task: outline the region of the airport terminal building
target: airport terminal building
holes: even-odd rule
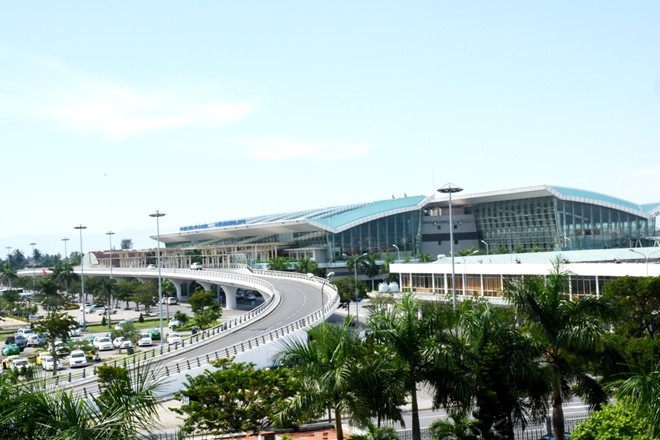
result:
[[[628,275],[639,276],[660,274],[660,238],[656,228],[656,218],[660,213],[660,203],[641,205],[599,193],[549,185],[536,186],[469,194],[460,191],[422,196],[394,198],[373,202],[227,220],[181,227],[178,232],[159,235],[161,246],[161,263],[164,268],[188,268],[192,262],[200,262],[204,268],[222,268],[237,264],[247,264],[264,269],[273,258],[282,257],[297,260],[310,257],[323,269],[335,272],[337,276],[354,275],[345,268],[348,256],[375,254],[379,262],[390,261],[390,272],[398,274],[401,290],[438,294],[459,291],[461,295],[499,296],[509,277],[548,273],[552,259],[563,258],[575,273],[573,289],[576,295],[599,294],[602,284],[613,277]],[[156,249],[94,252],[98,264],[119,267],[142,267],[156,263]],[[452,239],[454,255],[451,259]]]
[[[488,254],[614,249],[659,244],[654,222],[660,211],[660,203],[642,205],[594,192],[547,185],[475,193],[456,192],[452,194],[437,193],[430,196],[403,197],[358,204],[227,220],[181,227],[176,233],[159,234],[164,267],[187,267],[192,260],[201,261],[205,268],[224,267],[232,263],[264,264],[276,257],[286,257],[292,259],[312,258],[323,268],[342,266],[347,256],[367,253],[397,261],[434,260],[450,254],[450,236],[453,240],[455,255],[465,249],[475,249]],[[122,266],[130,259],[135,266],[146,264],[145,253],[126,253]],[[450,201],[452,209],[452,225],[449,219]]]

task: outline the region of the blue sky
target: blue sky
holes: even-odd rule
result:
[[[639,203],[660,202],[660,3],[652,1],[551,2],[339,1],[284,1],[4,2],[0,7],[0,182],[4,183],[0,229],[0,246],[30,252],[30,241],[44,253],[64,253],[62,238],[69,237],[68,251],[79,248],[78,224],[87,225],[83,239],[86,249],[108,248],[107,230],[115,231],[114,242],[131,237],[136,248],[154,247],[155,220],[148,215],[158,209],[168,215],[160,219],[160,233],[175,232],[180,226],[266,214],[385,199],[404,195],[429,195],[449,181],[471,192],[544,184],[567,186],[605,193]]]

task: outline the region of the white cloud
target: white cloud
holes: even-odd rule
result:
[[[143,87],[132,84],[123,84],[114,80],[75,70],[56,61],[29,54],[4,50],[12,55],[15,68],[12,73],[0,74],[0,80],[12,86],[0,87],[0,114],[27,119],[36,119],[49,122],[62,129],[79,133],[98,133],[112,140],[121,140],[133,135],[149,131],[162,131],[191,126],[211,126],[231,124],[245,118],[251,113],[253,105],[245,102],[226,102],[212,96],[215,86],[210,92],[207,85],[188,89],[178,84],[162,84]],[[19,72],[31,72],[24,76]]]

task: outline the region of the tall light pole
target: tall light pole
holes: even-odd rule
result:
[[[562,238],[564,238],[564,242],[568,241],[569,243],[569,250],[572,250],[572,241],[569,237],[565,236]]]
[[[333,272],[329,272],[326,276],[326,277],[322,283],[321,288],[321,294],[322,314],[325,306],[324,301],[324,299],[323,290],[324,286],[328,281],[329,283],[330,278],[336,274]]]
[[[36,288],[35,273],[35,256],[34,248],[36,244],[35,242],[30,242],[32,243],[29,243],[32,248],[32,268],[33,288],[33,292]]]
[[[110,278],[111,282],[113,278],[112,268],[113,270],[113,256],[112,241],[112,237],[115,233],[113,231],[109,231],[105,234],[109,236],[109,258]],[[109,328],[111,328],[111,312],[113,308],[113,297],[112,290],[115,286],[111,283],[110,288],[111,288],[109,302],[109,306],[106,312],[107,312],[108,324]]]
[[[455,275],[454,241],[453,236],[453,232],[454,226],[452,218],[452,194],[455,193],[461,192],[463,189],[449,183],[439,189],[438,188],[438,192],[449,195],[449,203],[448,207],[449,213],[450,235],[450,250],[451,258],[452,274],[451,278],[452,282],[452,301],[453,309],[455,312],[457,307],[456,302]]]
[[[353,261],[354,269],[355,292],[356,310],[356,324],[359,329],[359,303],[358,298],[359,292],[358,287],[357,266],[360,259],[368,255],[366,252],[361,255],[354,257]]]
[[[82,322],[83,331],[87,330],[86,314],[85,309],[85,302],[84,279],[84,268],[83,270],[84,262],[83,246],[82,235],[82,231],[88,227],[80,225],[73,228],[79,230],[80,238],[80,248],[81,258],[80,262],[81,278],[81,303],[83,307]]]
[[[160,240],[159,229],[159,218],[164,216],[167,214],[162,213],[157,210],[155,213],[149,214],[150,217],[155,217],[157,224],[157,248],[158,282],[159,313],[159,330],[161,337],[161,345],[164,337],[163,330],[162,295],[161,270]]]
[[[400,252],[399,247],[395,244],[391,245],[397,250],[397,262],[400,262]]]
[[[480,240],[482,243],[486,245],[487,253],[488,256],[489,254],[489,245],[486,241],[482,240]]]
[[[11,245],[6,247],[7,251],[7,261],[8,269],[11,269],[11,263],[10,250],[12,249]],[[9,279],[9,291],[11,291],[12,290],[11,277]]]
[[[67,247],[67,241],[69,241],[69,238],[65,238],[67,237],[61,239],[64,243],[64,259],[67,260],[68,260]]]
[[[629,251],[636,253],[643,256],[645,259],[646,270],[646,274],[647,278],[649,276],[648,267],[648,263],[650,256],[654,255],[656,253],[660,252],[660,249],[650,253],[650,254],[647,255],[643,253],[630,248]]]

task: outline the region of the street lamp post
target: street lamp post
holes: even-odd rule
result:
[[[643,253],[630,248],[629,251],[636,253],[643,256],[645,258],[646,274],[647,278],[649,276],[648,265],[649,258],[656,253],[660,252],[660,249],[653,252],[647,255]]]
[[[84,262],[83,246],[82,235],[82,231],[88,227],[81,225],[73,227],[79,231],[80,237],[80,249],[81,257],[80,261],[81,281],[81,297],[82,313],[83,311],[82,318],[82,323],[83,331],[87,330],[86,314],[85,309],[85,302],[84,279],[84,268],[83,270]]]
[[[488,256],[489,254],[489,245],[486,241],[482,240],[480,240],[482,243],[486,245],[487,253]]]
[[[564,238],[564,242],[567,241],[569,242],[569,250],[572,250],[572,241],[569,237],[565,236],[562,238]]]
[[[391,245],[397,250],[397,263],[400,262],[400,252],[399,247],[395,244]]]
[[[358,261],[362,258],[368,255],[365,251],[362,255],[355,257],[353,262],[354,268],[355,293],[356,309],[356,325],[359,329],[359,307],[358,294],[359,296],[358,286],[357,269]]]
[[[64,259],[67,260],[68,260],[67,247],[67,241],[69,241],[69,238],[65,238],[67,237],[61,239],[64,243]]]
[[[33,288],[33,292],[36,288],[35,271],[35,255],[34,248],[36,244],[35,242],[30,242],[32,243],[29,243],[32,248],[32,272]]]
[[[112,241],[112,237],[115,233],[113,231],[109,231],[105,234],[109,236],[109,258],[110,280],[114,279],[113,278],[113,256]],[[108,325],[111,329],[111,312],[113,308],[113,296],[112,291],[110,291],[109,306],[106,312],[107,312]],[[113,289],[114,285],[110,284],[110,288]]]
[[[457,307],[456,302],[455,275],[454,241],[453,236],[453,231],[454,227],[452,219],[452,194],[460,192],[464,189],[455,186],[449,183],[439,189],[438,188],[438,192],[449,195],[449,203],[448,207],[449,213],[450,235],[450,250],[451,258],[452,274],[451,278],[452,282],[452,303],[453,309],[455,312]]]
[[[11,261],[10,250],[12,249],[11,245],[6,247],[7,251],[7,261],[8,269],[11,269]],[[9,279],[9,291],[11,291],[12,290],[11,277]]]
[[[326,276],[326,277],[322,283],[321,288],[321,295],[322,313],[324,313],[324,306],[325,308],[323,291],[324,286],[328,281],[329,283],[330,278],[336,274],[333,272],[329,272]]]
[[[158,282],[159,313],[159,330],[161,337],[161,342],[164,338],[163,331],[163,323],[162,316],[163,318],[162,307],[162,294],[161,271],[161,264],[160,245],[159,222],[159,218],[164,216],[167,214],[162,213],[157,210],[155,213],[149,214],[150,217],[155,217],[157,222],[157,248]]]

